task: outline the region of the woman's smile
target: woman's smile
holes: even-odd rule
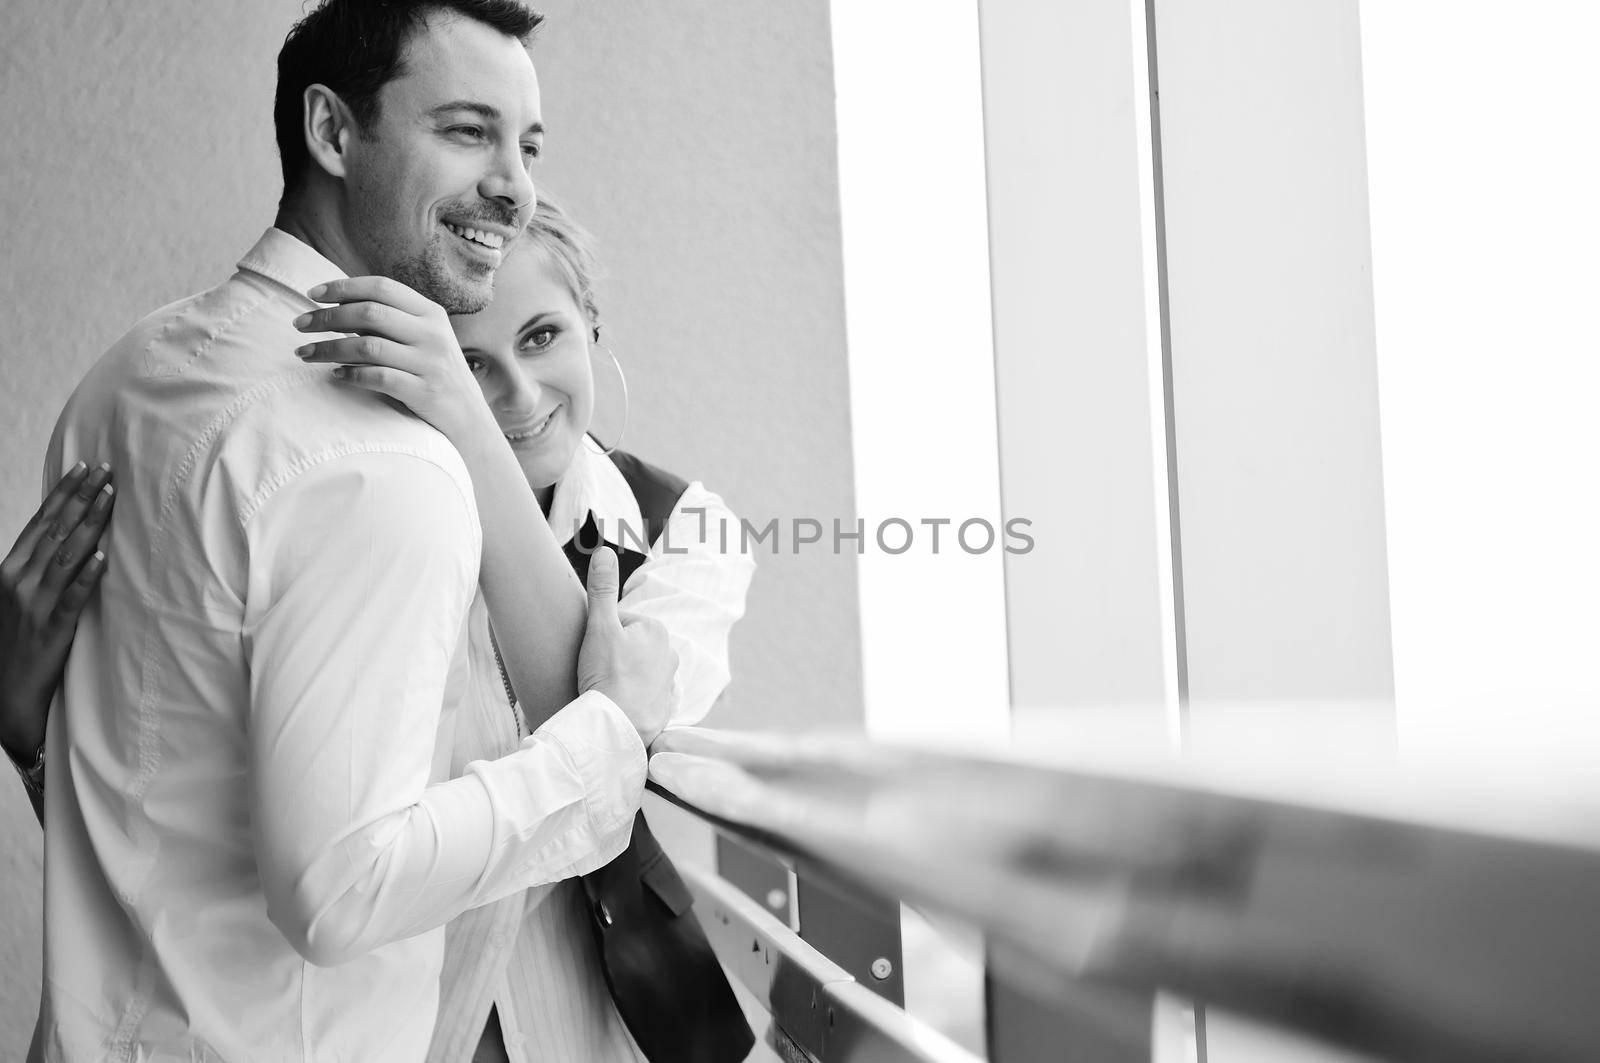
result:
[[[503,429],[504,436],[515,446],[537,442],[542,439],[554,423],[555,418],[564,406],[559,403],[543,416],[535,420],[524,422],[516,427]]]

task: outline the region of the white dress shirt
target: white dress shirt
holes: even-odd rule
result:
[[[584,891],[576,880],[529,890],[465,914],[449,924],[438,1022],[429,1063],[466,1063],[471,1060],[493,1005],[498,1014],[510,1060],[516,1063],[643,1060],[612,1002],[600,968]],[[692,724],[702,719],[729,683],[728,636],[742,614],[755,564],[742,549],[738,521],[718,496],[691,482],[654,547],[622,588],[618,611],[623,617],[653,616],[663,624],[678,658],[671,723]],[[609,543],[634,549],[648,540],[636,499],[616,466],[588,439],[554,492],[549,520],[559,542],[566,543],[591,512]],[[516,724],[503,691],[479,686],[479,700],[464,708],[457,723],[456,765],[496,755],[516,744]],[[473,608],[471,650],[475,669],[494,668],[481,600]]]
[[[469,476],[454,449],[426,424],[292,356],[304,339],[290,321],[313,305],[302,293],[341,271],[288,233],[269,229],[225,284],[154,313],[111,349],[72,395],[53,438],[45,482],[75,460],[113,463],[119,503],[100,592],[83,617],[49,725],[46,807],[45,980],[36,1044],[47,1061],[421,1061],[435,1018],[446,922],[472,907],[601,866],[623,848],[643,787],[645,752],[628,719],[601,694],[584,695],[532,736],[450,778],[455,701],[474,684],[461,639],[478,574],[480,534]]]

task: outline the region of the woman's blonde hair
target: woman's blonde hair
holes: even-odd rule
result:
[[[548,198],[541,190],[535,210],[519,242],[542,250],[561,273],[575,301],[584,314],[592,331],[597,339],[600,321],[596,288],[601,274],[593,236],[576,222],[558,202]]]

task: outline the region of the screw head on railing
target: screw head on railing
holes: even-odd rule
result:
[[[886,980],[893,972],[893,966],[890,960],[882,956],[873,960],[870,966],[870,971],[874,978],[880,980]]]

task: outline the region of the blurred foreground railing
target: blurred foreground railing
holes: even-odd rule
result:
[[[1589,794],[1558,789],[1533,797],[1494,779],[1382,772],[1380,777],[1241,779],[1161,763],[1135,768],[1052,766],[889,748],[850,738],[804,738],[687,729],[662,736],[650,764],[653,790],[812,877],[942,911],[984,931],[991,980],[1025,988],[1036,1000],[1079,999],[1085,984],[1150,995],[1161,990],[1393,1061],[1564,1063],[1600,1058],[1600,822]],[[803,944],[800,959],[774,960],[793,939],[782,922],[712,875],[693,876],[702,914],[726,962],[804,1051],[821,1060],[971,1059]],[[1073,1058],[1071,1044],[1056,1044],[1052,1058]]]

